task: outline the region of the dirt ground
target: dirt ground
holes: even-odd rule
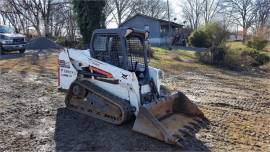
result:
[[[56,88],[57,83],[56,76],[49,72],[45,72],[37,74],[30,72],[20,72],[2,68],[0,78],[0,151],[96,151],[112,150],[115,151],[123,150],[156,151],[177,151],[181,150],[202,151],[270,151],[270,74],[258,75],[241,74],[234,72],[216,69],[202,70],[189,70],[181,71],[181,73],[167,76],[163,83],[168,89],[182,91],[200,107],[210,121],[209,129],[202,129],[196,136],[196,138],[188,138],[183,148],[169,145],[137,133],[131,131],[133,120],[121,126],[116,126],[67,110],[64,105],[65,93],[58,92]]]
[[[263,76],[252,76],[242,75],[238,73],[228,72],[218,70],[216,71],[207,71],[187,72],[172,78],[165,81],[165,85],[169,86],[173,90],[181,90],[200,107],[211,123],[209,130],[203,130],[198,134],[198,138],[211,150],[218,151],[270,151],[270,81],[269,77]]]

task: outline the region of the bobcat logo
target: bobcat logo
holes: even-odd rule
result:
[[[122,77],[123,79],[127,79],[127,76],[129,76],[122,73]]]

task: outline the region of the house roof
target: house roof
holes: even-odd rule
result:
[[[169,21],[161,19],[156,18],[141,14],[137,13],[139,14],[137,14],[126,20],[118,26],[120,27],[130,20],[131,20],[136,17],[139,16],[140,16],[154,20],[165,23],[166,25],[167,23],[168,25]],[[181,26],[181,27],[184,25],[180,24],[170,21],[170,22],[172,25],[173,26]]]
[[[134,28],[120,27],[120,28],[104,29],[97,29],[93,32],[95,33],[108,34],[117,34],[115,33],[122,35],[120,34],[125,35],[128,29],[130,29],[134,32],[136,33],[143,34],[143,36],[146,32],[142,30]]]

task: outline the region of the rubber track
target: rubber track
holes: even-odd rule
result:
[[[119,125],[130,119],[133,114],[133,110],[129,102],[114,95],[110,93],[99,87],[87,80],[76,80],[76,81],[72,83],[65,100],[66,105],[68,109],[72,110],[89,115],[90,116],[103,120],[110,123]],[[73,95],[72,90],[72,88],[76,85],[78,85],[84,88],[89,92],[93,93],[98,96],[102,98],[107,102],[116,106],[121,110],[121,117],[115,119],[115,118],[106,117],[103,115],[110,115],[110,111],[106,112],[108,113],[96,112],[95,114],[95,111],[81,111],[83,110],[77,108],[73,108],[71,104],[70,106],[70,99],[71,101]]]

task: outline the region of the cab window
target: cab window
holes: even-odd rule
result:
[[[121,48],[120,41],[120,37],[117,35],[97,35],[94,37],[93,46],[94,58],[95,58],[104,62],[114,65],[118,67],[122,67],[123,63],[123,52]]]

